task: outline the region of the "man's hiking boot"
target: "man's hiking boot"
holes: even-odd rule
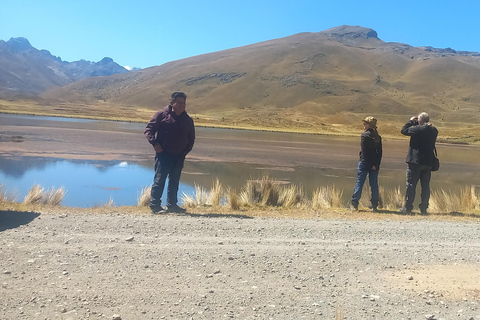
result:
[[[164,208],[160,206],[161,207],[150,207],[152,214],[163,214],[167,213],[167,209]]]
[[[373,207],[372,208],[372,212],[376,213],[379,212],[377,207],[375,206]]]
[[[177,213],[186,213],[187,211],[186,209],[182,208],[177,205],[170,205],[172,206],[168,206],[167,209],[168,212]]]
[[[399,209],[400,213],[411,215],[413,214],[411,209],[407,209],[406,207],[403,207]]]
[[[422,215],[427,215],[428,213],[427,214],[427,209],[425,208],[420,208],[421,212],[419,213]]]

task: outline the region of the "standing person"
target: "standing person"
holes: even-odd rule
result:
[[[155,174],[151,192],[150,208],[153,213],[161,213],[172,212],[183,213],[187,210],[177,205],[177,196],[180,178],[184,163],[185,157],[193,148],[195,137],[194,123],[192,119],[186,112],[186,95],[182,92],[174,92],[171,96],[170,103],[160,111],[156,112],[146,127],[144,134],[152,145],[156,153],[155,160]],[[167,191],[167,209],[161,207],[161,197],[163,193],[167,175],[169,180]]]
[[[378,177],[380,165],[382,157],[382,144],[381,137],[378,133],[377,128],[377,119],[371,116],[370,116],[363,119],[364,131],[361,136],[361,144],[360,159],[358,165],[357,178],[351,202],[352,207],[354,210],[358,210],[358,205],[362,194],[362,190],[368,173],[371,192],[371,203],[373,212],[377,212],[379,197]]]
[[[416,116],[412,117],[401,129],[401,133],[410,137],[410,141],[408,153],[406,159],[407,166],[406,173],[406,188],[405,205],[399,210],[404,213],[411,214],[413,209],[413,203],[415,198],[416,186],[419,179],[421,186],[421,202],[419,206],[422,214],[427,214],[427,210],[430,196],[430,185],[431,171],[433,163],[435,143],[439,131],[432,124],[427,113],[423,112]]]

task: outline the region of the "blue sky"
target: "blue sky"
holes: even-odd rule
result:
[[[341,25],[358,25],[374,29],[382,41],[406,43],[415,46],[428,46],[480,52],[480,0],[437,1],[407,0],[402,1],[390,0],[377,1],[339,0],[324,1],[320,0],[305,1],[259,0],[185,1],[139,0],[135,1],[87,0],[78,1],[68,0],[4,0],[0,5],[0,40],[8,40],[12,37],[26,37],[36,49],[45,49],[69,62],[83,59],[96,62],[107,56],[124,66],[135,66],[143,68],[201,54],[228,49],[287,36],[302,32],[317,32]]]

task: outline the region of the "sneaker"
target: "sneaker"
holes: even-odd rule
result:
[[[179,213],[186,213],[187,211],[186,209],[182,208],[177,205],[171,205],[173,206],[168,206],[167,209],[168,212]]]
[[[352,211],[358,211],[358,204],[351,204],[350,209]]]
[[[164,207],[163,209],[160,205],[160,207],[151,207],[150,210],[151,208],[151,213],[154,214],[163,214],[167,213],[167,211]]]
[[[399,209],[400,213],[407,214],[411,215],[412,213],[411,209],[407,209],[406,207],[403,207]]]
[[[419,209],[421,210],[420,214],[423,215],[427,215],[428,213],[427,214],[427,210],[428,209],[424,208]]]
[[[378,208],[376,207],[372,207],[372,212],[376,213],[379,212]]]

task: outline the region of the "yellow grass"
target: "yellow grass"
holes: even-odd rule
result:
[[[195,194],[191,195],[184,194],[182,199],[184,207],[197,209],[213,207],[220,211],[237,210],[255,212],[275,210],[295,215],[302,216],[308,211],[317,212],[321,210],[322,214],[330,212],[344,212],[343,191],[333,185],[319,188],[313,192],[311,199],[306,198],[302,188],[296,185],[280,185],[278,181],[264,177],[259,180],[249,180],[239,193],[229,188],[225,191],[219,180],[215,180],[210,191],[199,185],[195,185]],[[431,216],[454,215],[480,217],[480,190],[474,186],[468,186],[458,191],[442,190],[432,190],[428,212]],[[38,206],[47,205],[51,207],[60,206],[66,192],[64,188],[45,190],[39,185],[35,184],[24,198],[23,204],[29,206]],[[383,199],[383,204],[381,208],[390,213],[398,212],[398,208],[403,205],[404,195],[399,186],[393,190],[380,189]],[[137,201],[137,207],[142,208],[148,205],[150,197],[150,187],[144,187]],[[0,201],[3,206],[14,203],[5,194],[3,185],[0,185]],[[107,202],[94,208],[111,208],[116,207],[113,199],[111,198]],[[368,199],[367,190],[364,197]]]
[[[149,187],[143,187],[141,191],[139,196],[137,198],[137,206],[141,207],[145,207],[149,205],[150,201],[151,193],[151,186],[147,186]]]
[[[61,203],[66,193],[65,189],[63,187],[56,189],[53,186],[51,189],[45,192],[44,191],[43,199],[43,203],[52,206],[57,206],[61,205]]]
[[[42,202],[44,190],[40,185],[35,184],[29,191],[25,197],[23,202],[26,204],[41,204]]]
[[[217,207],[220,206],[222,200],[223,192],[223,188],[219,180],[217,179],[216,179],[209,194],[209,202],[213,207]]]
[[[334,186],[329,186],[320,188],[314,191],[312,198],[312,205],[313,209],[321,209],[340,208],[345,206],[342,202],[343,195],[343,191],[338,189]]]
[[[432,191],[429,206],[429,212],[434,213],[453,213],[462,212],[462,213],[475,211],[480,210],[480,193],[476,191],[475,186],[468,186],[458,192],[458,193],[442,189],[438,191]]]

